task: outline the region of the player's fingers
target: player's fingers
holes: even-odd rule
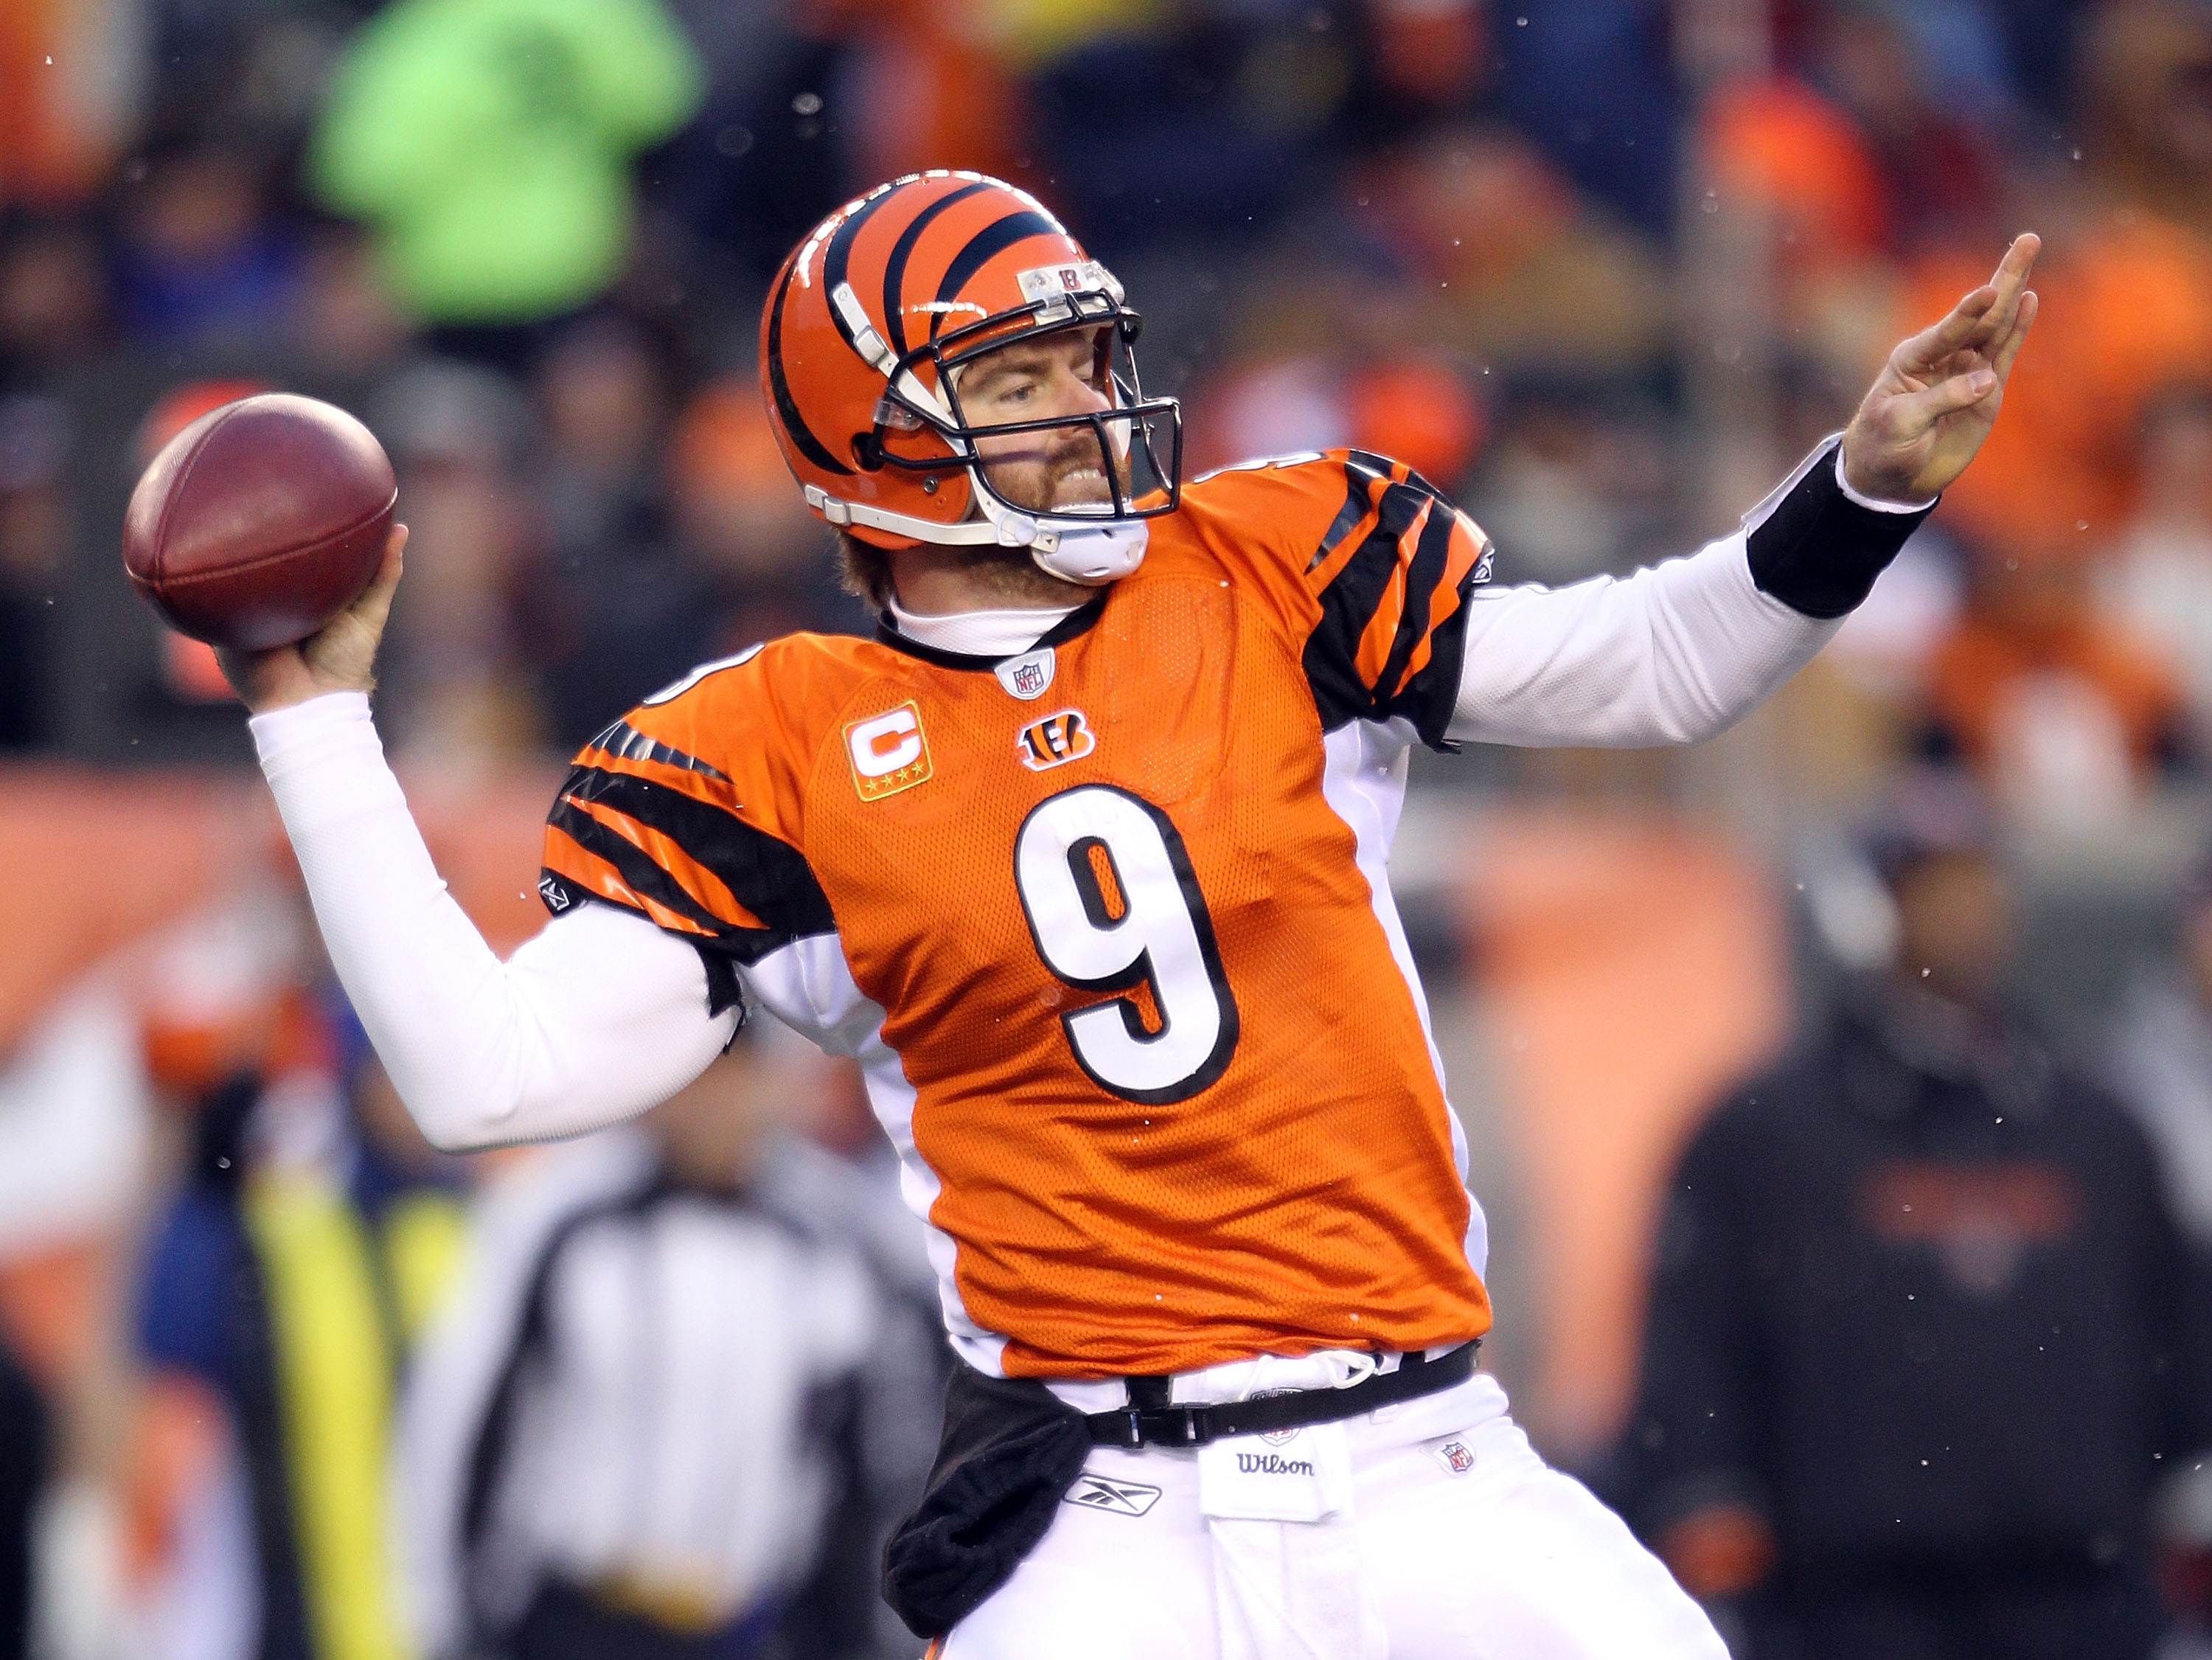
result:
[[[1910,440],[1925,432],[1943,417],[1972,407],[1997,390],[2002,382],[1994,370],[1984,368],[1946,379],[1923,391],[1896,398],[1891,414],[1891,428],[1900,438]]]
[[[2029,234],[2015,239],[1989,284],[1996,291],[1996,298],[1964,344],[1966,349],[1988,354],[2012,332],[2039,240]]]
[[[2001,381],[2007,380],[2039,309],[2039,297],[2034,290],[2028,290],[2022,295],[2011,332],[1996,345],[1992,368]]]
[[[1992,278],[1993,285],[2016,294],[2024,289],[2042,245],[2039,235],[2030,231],[2016,236],[2009,246]]]
[[[1997,298],[1996,289],[1986,284],[1964,296],[1947,316],[1900,344],[1892,359],[1898,368],[1906,372],[1931,370],[1967,342]]]

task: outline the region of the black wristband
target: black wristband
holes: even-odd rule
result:
[[[1875,581],[1934,508],[1897,514],[1864,507],[1843,493],[1835,458],[1838,445],[1826,445],[1805,473],[1747,534],[1748,563],[1756,587],[1806,616],[1824,620],[1844,616],[1865,599]]]

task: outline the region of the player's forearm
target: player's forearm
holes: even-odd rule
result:
[[[257,717],[252,724],[264,768],[301,865],[332,963],[398,1092],[432,1143],[449,1151],[578,1134],[629,1116],[666,1097],[703,1067],[726,1039],[732,1018],[708,1016],[704,971],[695,953],[643,921],[595,906],[580,907],[501,963],[444,887],[384,757],[362,695],[344,692]]]
[[[1478,591],[1470,603],[1461,690],[1449,735],[1456,739],[1516,745],[1628,747],[1698,742],[1726,729],[1773,693],[1819,652],[1932,504],[1902,507],[1855,500],[1842,485],[1832,441],[1817,450],[1733,532],[1691,556],[1641,570],[1624,580],[1601,578],[1556,591],[1532,587]]]

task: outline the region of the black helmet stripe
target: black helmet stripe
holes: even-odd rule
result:
[[[856,344],[855,336],[833,299],[839,287],[847,283],[851,249],[861,227],[895,192],[890,186],[878,191],[849,215],[833,234],[824,252],[822,277],[824,295],[831,299],[829,309],[832,320],[848,344]]]
[[[1032,236],[1066,234],[1063,227],[1042,211],[1028,210],[1003,216],[975,234],[954,258],[939,286],[936,298],[940,307],[956,298],[965,283],[991,258],[1018,241]],[[941,309],[933,315],[930,331],[933,340],[941,332],[947,313]]]
[[[793,443],[809,460],[836,475],[851,476],[853,469],[842,463],[813,435],[791,395],[783,365],[781,339],[785,304],[796,265],[784,272],[770,309],[767,347],[768,368],[771,390],[777,412]]]
[[[900,235],[889,257],[884,279],[883,307],[889,332],[889,342],[894,353],[902,356],[908,348],[900,300],[905,270],[914,249],[928,226],[950,208],[979,192],[994,187],[990,180],[977,180],[952,192],[926,206]]]

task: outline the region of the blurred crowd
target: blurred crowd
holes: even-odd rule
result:
[[[1888,348],[1985,277],[2011,234],[2040,232],[2042,313],[1987,449],[1821,659],[1744,733],[1692,756],[1487,755],[1420,769],[1416,802],[1540,799],[1717,824],[1762,857],[1796,927],[1800,1057],[1727,1094],[1665,1190],[1641,1389],[1615,1447],[1571,1447],[1751,1656],[2030,1654],[2019,1620],[2107,1653],[2212,1615],[2212,1487],[2168,1479],[2212,1446],[2212,7],[2199,0],[10,0],[0,9],[0,757],[50,764],[243,766],[243,726],[207,650],[161,629],[119,569],[121,508],[144,461],[198,413],[259,388],[323,395],[361,414],[392,453],[413,540],[380,676],[380,723],[397,756],[465,769],[556,758],[687,666],[788,629],[869,629],[781,464],[755,386],[759,302],[790,244],[857,189],[921,166],[980,167],[1035,191],[1123,281],[1144,315],[1146,388],[1185,400],[1188,470],[1347,442],[1403,459],[1445,487],[1497,540],[1500,581],[1565,583],[1686,550],[1730,520],[1848,412]],[[0,1055],[0,1660],[188,1660],[911,1654],[866,1593],[872,1543],[927,1470],[943,1365],[926,1272],[851,1079],[759,1034],[630,1138],[461,1164],[421,1145],[317,964],[296,901],[274,877],[144,951],[128,986],[94,975]],[[1828,1355],[1880,1359],[1857,1394],[1808,1383]],[[1774,1167],[1827,1182],[1777,1206]],[[2044,1323],[2085,1335],[2045,1371]],[[2116,1348],[2156,1377],[2098,1373]]]

